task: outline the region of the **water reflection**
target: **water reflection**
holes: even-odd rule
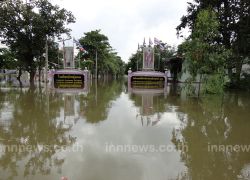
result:
[[[5,88],[0,89],[0,146],[1,151],[0,156],[0,175],[6,179],[12,179],[16,176],[20,178],[20,175],[26,176],[38,174],[49,175],[51,171],[62,172],[61,168],[64,162],[64,157],[60,152],[66,148],[70,148],[76,141],[76,136],[69,134],[75,124],[81,119],[91,123],[96,123],[105,120],[112,102],[122,91],[121,83],[117,82],[106,84],[99,84],[98,88],[94,83],[91,88],[91,92],[80,93],[48,91],[40,86],[39,88],[23,88],[19,89]],[[22,168],[18,167],[20,163]],[[30,149],[26,150],[27,146]]]
[[[193,99],[187,101],[181,104],[179,111],[186,114],[185,118],[180,118],[184,126],[173,131],[173,142],[177,145],[180,141],[188,145],[189,149],[188,152],[181,152],[182,161],[184,162],[188,168],[188,178],[193,179],[250,179],[250,157],[249,150],[231,149],[235,146],[248,146],[249,148],[250,142],[249,135],[250,123],[249,119],[250,115],[249,108],[250,110],[250,96],[246,93],[240,94],[242,95],[229,93],[222,97],[214,96],[208,97],[201,100]],[[228,150],[225,149],[227,146]]]
[[[136,107],[139,107],[139,111],[136,116],[136,118],[141,120],[142,127],[143,126],[147,126],[151,125],[153,126],[157,124],[161,119],[162,115],[166,110],[166,96],[163,91],[156,89],[158,90],[150,89],[141,89],[139,90],[133,91],[133,89],[130,95],[130,99],[133,100]]]
[[[24,72],[20,80],[21,81],[17,80],[17,75],[15,74],[10,74],[6,75],[0,74],[0,87],[29,87],[30,84],[28,78],[29,80],[28,76],[29,78],[28,72]]]
[[[85,100],[86,104],[85,111],[85,115],[87,122],[94,123],[96,123],[100,121],[106,120],[110,108],[111,108],[113,101],[114,100],[119,97],[124,87],[122,81],[112,81],[114,82],[107,81],[109,82],[104,82],[98,83],[98,85],[93,83],[88,94],[88,95]],[[80,100],[81,102],[84,100]]]
[[[65,160],[57,155],[57,151],[61,146],[66,147],[71,145],[75,142],[75,138],[68,133],[72,127],[72,126],[65,127],[62,122],[58,123],[56,118],[60,109],[61,104],[63,103],[62,99],[54,98],[53,101],[48,100],[48,96],[37,89],[20,89],[16,90],[9,90],[5,91],[1,90],[1,115],[0,128],[1,150],[0,164],[1,170],[1,176],[5,179],[12,179],[17,176],[20,169],[18,164],[22,164],[23,172],[23,176],[25,177],[31,174],[39,173],[44,175],[49,174],[52,168],[60,169],[64,161]],[[23,147],[29,147],[29,150],[21,149]],[[6,113],[5,109],[9,109]],[[51,106],[52,102],[54,106]]]
[[[93,179],[135,179],[139,180],[152,179],[196,179],[200,180],[217,179],[248,179],[250,175],[250,156],[248,151],[211,151],[211,145],[250,145],[249,135],[250,125],[249,119],[250,115],[250,95],[246,93],[227,93],[223,96],[211,96],[203,98],[187,98],[182,95],[178,87],[168,87],[166,91],[158,89],[154,90],[138,90],[127,91],[122,81],[115,81],[111,82],[92,83],[88,92],[80,93],[48,91],[41,87],[36,89],[26,88],[19,89],[15,88],[0,88],[0,178],[11,180],[12,179],[59,179],[63,176],[67,176],[70,180]],[[162,145],[167,145],[172,148],[163,152],[157,151],[150,152],[146,150],[142,151],[118,151],[114,149],[118,144],[124,147],[134,145],[141,147],[151,145],[156,148]],[[19,151],[8,149],[12,145],[19,147],[30,146],[30,151]],[[79,145],[83,147],[82,151],[63,151],[72,150],[75,145]],[[187,145],[188,149],[179,149],[180,144]],[[112,149],[107,150],[107,145],[111,145]]]

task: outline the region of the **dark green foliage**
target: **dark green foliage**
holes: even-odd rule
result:
[[[250,0],[214,0],[210,1],[204,0],[196,0],[192,3],[188,2],[187,15],[182,17],[180,25],[176,28],[179,35],[181,34],[181,30],[186,27],[190,28],[192,33],[194,32],[195,26],[197,19],[198,14],[203,10],[210,9],[216,12],[218,23],[218,28],[219,36],[213,39],[212,43],[222,44],[228,50],[232,51],[232,53],[226,60],[226,67],[228,70],[228,74],[232,84],[239,84],[242,66],[245,62],[245,60],[250,54]],[[236,68],[236,73],[233,73],[232,68]]]
[[[10,51],[6,48],[0,48],[0,69],[15,69],[16,67],[17,60],[15,59],[15,55]]]
[[[224,84],[224,79],[225,75],[224,70],[226,66],[226,60],[230,54],[230,51],[225,49],[225,47],[221,44],[213,42],[220,36],[218,29],[219,27],[219,23],[216,14],[213,10],[209,9],[200,11],[198,15],[194,26],[193,31],[189,38],[181,45],[181,50],[185,58],[186,64],[187,65],[186,69],[191,75],[193,82],[198,75],[201,75],[200,81],[203,82],[203,92],[208,93],[218,93],[222,92]]]
[[[82,54],[82,52],[79,52],[77,59],[82,61],[81,62],[81,68],[86,67],[92,71],[93,72],[95,72],[95,65],[96,53],[98,54],[97,55],[98,74],[105,75],[119,76],[124,74],[124,63],[122,60],[112,48],[109,43],[108,37],[103,34],[100,33],[101,30],[96,30],[94,31],[86,32],[84,37],[80,38],[79,43],[80,41],[81,45],[89,52],[86,54]],[[85,61],[83,60],[86,59]]]
[[[175,48],[170,46],[166,44],[164,44],[164,49],[162,50],[157,46],[154,47],[154,69],[157,71],[165,72],[164,71],[166,67],[166,63],[165,63],[167,59],[173,57],[175,53]],[[138,71],[142,70],[143,64],[143,53],[142,49],[138,49],[136,53],[131,55],[125,69],[126,74],[127,73],[130,67],[133,72],[138,70]]]
[[[225,78],[223,73],[221,74],[205,75],[207,76],[203,77],[202,93],[209,94],[218,94],[223,93],[224,83],[225,85]]]
[[[42,0],[30,1],[29,3],[25,3],[21,0],[9,0],[1,3],[0,12],[0,37],[4,38],[3,44],[6,44],[15,55],[16,59],[21,62],[25,70],[27,70],[30,74],[30,81],[33,82],[35,71],[38,65],[37,60],[41,58],[45,51],[45,43],[46,39],[52,39],[55,37],[60,37],[60,35],[65,33],[69,35],[70,29],[66,28],[65,25],[71,23],[75,22],[74,17],[71,12],[61,9],[57,6],[53,6],[48,0]]]

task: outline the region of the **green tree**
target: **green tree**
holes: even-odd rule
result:
[[[176,48],[167,44],[168,43],[161,43],[164,48],[163,49],[158,46],[160,45],[156,45],[154,49],[155,55],[154,59],[155,59],[154,65],[155,69],[159,71],[164,72],[166,67],[166,60],[173,57],[176,53]]]
[[[98,64],[98,70],[97,74],[99,74],[103,67],[103,62],[108,54],[109,49],[111,49],[111,47],[108,40],[108,37],[100,33],[101,30],[96,30],[94,31],[86,32],[84,37],[80,38],[80,40],[79,41],[88,52],[84,57],[93,61],[95,65],[96,54],[98,59],[97,66]],[[95,66],[92,66],[92,73],[94,70]]]
[[[154,46],[154,69],[158,71],[164,72],[165,68],[165,63],[166,59],[171,57],[173,56],[175,52],[175,48],[170,46],[165,43],[162,43],[164,49],[160,49],[160,48],[158,45]],[[127,73],[130,67],[133,72],[138,70],[142,70],[143,64],[143,47],[136,51],[136,53],[132,54],[125,68],[125,73]]]
[[[63,66],[63,52],[59,50],[59,48],[58,43],[57,43],[51,39],[49,39],[48,42],[48,54],[49,60],[48,64],[50,69],[52,68],[57,69]],[[41,55],[42,56],[37,57],[36,61],[36,65],[38,69],[38,72],[39,82],[41,77],[41,72],[42,70],[45,66],[45,54]]]
[[[79,43],[80,41],[81,45],[89,52],[86,54],[82,54],[80,51],[78,55],[78,60],[80,56],[81,59],[87,59],[87,61],[82,63],[82,64],[87,66],[88,67],[89,67],[92,72],[95,72],[95,64],[96,54],[97,56],[97,60],[98,70],[97,74],[101,74],[103,76],[107,74],[115,76],[120,75],[124,73],[123,67],[124,67],[123,61],[121,59],[117,54],[112,48],[109,43],[108,37],[103,34],[100,33],[101,30],[96,30],[94,31],[86,32],[84,37],[80,38]]]
[[[5,48],[0,48],[0,69],[14,69],[16,68],[16,64],[17,60],[16,61],[15,56],[9,49]]]
[[[235,0],[237,1],[229,0],[215,0],[211,1],[201,0],[196,0],[192,3],[188,2],[187,15],[182,17],[180,25],[176,28],[179,35],[180,35],[182,28],[188,27],[193,32],[195,27],[195,23],[197,20],[197,16],[201,10],[210,8],[216,12],[217,12],[217,18],[219,23],[218,28],[220,36],[214,39],[214,43],[218,43],[223,44],[226,49],[232,50],[232,53],[230,57],[228,57],[226,65],[227,65],[228,72],[231,82],[231,83],[235,84],[239,83],[242,66],[246,61],[247,57],[249,57],[250,39],[250,32],[249,28],[250,16],[250,2],[247,0]],[[236,72],[234,75],[231,69],[236,68]]]
[[[61,35],[65,33],[69,35],[70,29],[66,28],[65,25],[71,23],[75,22],[75,19],[71,12],[53,5],[47,0],[38,0],[25,3],[21,0],[9,0],[1,3],[0,12],[0,37],[4,38],[3,43],[7,45],[13,53],[15,53],[17,59],[23,64],[24,70],[27,70],[30,74],[30,81],[32,85],[34,82],[34,76],[38,65],[36,62],[42,55],[45,51],[45,45],[46,39],[50,39],[56,37],[60,38]]]
[[[184,51],[184,56],[186,61],[187,67],[186,66],[187,71],[191,74],[192,78],[191,80],[194,81],[198,74],[200,76],[200,81],[204,80],[204,90],[209,93],[215,93],[219,92],[223,89],[224,81],[224,70],[227,58],[230,52],[225,49],[223,45],[213,42],[219,37],[219,33],[218,29],[219,27],[219,23],[215,12],[209,9],[210,10],[204,10],[200,11],[198,15],[194,26],[193,31],[189,38],[181,45]]]
[[[143,59],[142,61],[143,55],[142,57],[142,52],[138,51],[134,54],[133,53],[129,59],[128,63],[126,64],[125,73],[127,73],[130,68],[131,68],[131,69],[133,72],[138,70],[142,69],[143,63]]]

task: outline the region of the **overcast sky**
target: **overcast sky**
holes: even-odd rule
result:
[[[65,8],[73,13],[76,18],[76,23],[70,25],[72,36],[78,39],[84,35],[84,32],[88,32],[92,30],[101,29],[101,33],[107,36],[112,47],[115,49],[125,62],[127,62],[132,53],[136,52],[139,43],[142,44],[145,36],[147,45],[150,36],[153,42],[154,37],[155,37],[172,46],[176,46],[183,40],[177,38],[175,28],[180,22],[181,17],[186,14],[187,0],[51,0],[52,4],[57,4],[61,7]],[[72,45],[72,41],[66,43],[66,45]]]
[[[182,40],[177,38],[175,28],[180,22],[181,17],[186,14],[187,0],[52,0],[51,2],[65,8],[73,13],[76,18],[76,23],[69,26],[72,30],[72,35],[77,39],[83,36],[83,32],[88,32],[92,30],[101,29],[101,33],[107,36],[112,47],[115,49],[125,62],[127,62],[129,57],[137,50],[138,43],[142,44],[144,37],[145,37],[147,45],[150,36],[153,42],[154,36],[166,43],[177,46]]]

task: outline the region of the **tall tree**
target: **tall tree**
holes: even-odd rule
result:
[[[161,42],[163,48],[160,48],[159,45],[154,46],[154,69],[158,71],[164,72],[165,68],[166,68],[165,65],[166,59],[172,57],[175,53],[175,48],[170,46],[165,43]],[[132,71],[134,71],[141,70],[143,66],[143,46],[136,51],[136,53],[132,54],[127,64],[126,65],[125,72],[127,73],[130,67]]]
[[[50,69],[52,68],[57,69],[63,66],[63,52],[59,50],[59,48],[58,43],[57,43],[51,39],[50,39],[47,41],[48,45],[48,54],[49,60],[48,64]],[[41,79],[41,72],[42,70],[45,66],[45,54],[42,55],[36,58],[36,64],[38,71],[39,82]]]
[[[209,9],[200,11],[198,15],[194,26],[193,31],[189,38],[183,43],[184,56],[186,61],[187,67],[187,71],[191,74],[192,78],[191,81],[194,81],[198,74],[200,77],[200,81],[202,81],[202,75],[206,75],[203,79],[205,80],[204,89],[206,92],[213,93],[221,92],[223,88],[224,82],[224,73],[225,63],[228,56],[231,53],[225,49],[224,46],[218,43],[214,43],[214,40],[218,38],[220,34],[218,30],[219,26],[219,23],[217,19],[216,14],[213,10]],[[211,84],[213,85],[211,88]]]
[[[115,75],[115,76],[121,73],[123,74],[124,73],[122,69],[124,65],[121,59],[117,54],[112,48],[109,42],[108,37],[103,34],[100,33],[101,30],[93,30],[95,31],[86,32],[84,37],[81,37],[79,41],[84,48],[89,52],[81,57],[84,59],[88,59],[85,63],[85,65],[90,67],[93,73],[94,71],[95,73],[95,66],[94,66],[96,57],[97,55],[97,60],[98,70],[97,74],[101,74],[104,75],[106,74]]]
[[[15,69],[16,67],[16,62],[17,60],[15,59],[15,55],[9,50],[6,48],[0,48],[0,69]]]
[[[228,73],[233,84],[239,82],[240,75],[242,66],[246,57],[249,57],[250,37],[249,25],[250,21],[250,2],[247,0],[215,0],[211,1],[203,0],[194,0],[194,3],[188,2],[187,14],[181,18],[181,22],[177,29],[178,34],[180,34],[183,28],[188,27],[193,33],[195,23],[197,20],[197,16],[200,11],[206,9],[210,8],[214,10],[217,14],[217,18],[219,22],[219,30],[220,36],[216,39],[213,41],[224,45],[228,49],[232,49],[232,56],[227,59],[227,63]],[[231,73],[233,68],[236,68],[236,74]]]
[[[45,43],[47,39],[51,39],[55,37],[61,38],[59,37],[65,33],[69,35],[70,29],[66,28],[65,25],[71,23],[75,22],[75,19],[71,12],[64,9],[60,9],[57,5],[53,5],[47,0],[40,0],[30,1],[29,3],[25,3],[21,0],[9,0],[1,3],[0,12],[0,37],[4,38],[3,43],[10,47],[10,50],[15,53],[17,59],[23,64],[25,69],[30,73],[30,81],[33,85],[34,81],[34,77],[37,66],[36,62],[42,55],[45,51]]]

